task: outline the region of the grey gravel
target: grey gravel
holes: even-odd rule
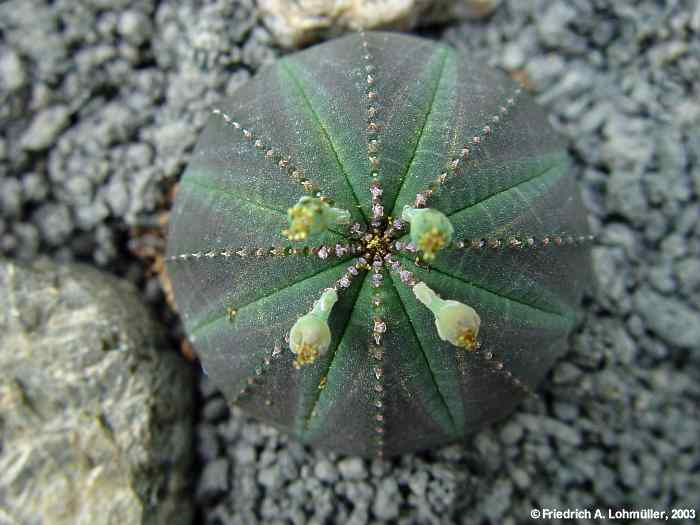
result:
[[[249,0],[233,2],[218,1],[204,6],[194,0],[182,2],[73,0],[39,1],[12,0],[0,3],[0,111],[0,172],[2,216],[23,226],[7,225],[0,243],[3,254],[29,261],[42,252],[64,260],[81,259],[125,273],[139,274],[136,266],[126,270],[124,232],[134,226],[154,224],[164,198],[163,190],[181,173],[211,106],[223,95],[232,92],[249,77],[249,71],[277,56]],[[26,248],[21,235],[32,222],[39,227],[39,240]],[[102,224],[108,224],[118,235],[97,235]],[[20,182],[24,192],[7,185]]]
[[[197,497],[201,500],[208,500],[225,495],[229,488],[229,470],[230,466],[228,462],[225,458],[218,458],[208,463],[204,469],[199,479],[199,483],[197,489]]]
[[[634,299],[635,305],[648,328],[662,339],[672,345],[690,349],[697,349],[700,339],[700,322],[698,322],[698,312],[680,300],[665,296],[653,291],[648,287],[642,287],[636,292]],[[671,274],[671,268],[666,268],[669,279]],[[671,286],[672,291],[676,286]]]
[[[30,150],[40,150],[45,149],[52,145],[58,136],[69,123],[70,115],[70,109],[63,105],[58,105],[46,109],[37,114],[22,137],[20,143],[23,148]]]
[[[192,374],[181,358],[166,349],[163,328],[154,322],[135,287],[106,273],[80,265],[56,265],[45,260],[28,268],[0,259],[0,325],[3,335],[0,345],[0,420],[2,424],[2,446],[0,450],[0,523],[20,523],[30,525],[49,523],[60,525],[121,523],[151,525],[189,525],[194,503],[186,497],[190,489],[189,470],[192,454]]]
[[[593,255],[595,274],[583,328],[572,337],[571,349],[538,390],[539,398],[526,401],[511,418],[470,438],[465,444],[381,462],[339,457],[302,447],[298,442],[235,411],[230,415],[213,387],[203,376],[196,448],[200,463],[197,499],[203,524],[210,525],[249,523],[519,523],[528,521],[531,508],[697,508],[700,420],[700,333],[700,113],[700,6],[694,0],[504,0],[490,19],[460,24],[431,34],[497,66],[524,74],[558,129],[568,138],[596,241]],[[251,1],[186,1],[16,0],[0,4],[0,223],[0,250],[24,261],[45,253],[59,259],[82,259],[127,275],[157,300],[157,286],[128,252],[128,228],[154,222],[166,187],[181,174],[210,107],[221,97],[234,92],[257,68],[279,56]]]

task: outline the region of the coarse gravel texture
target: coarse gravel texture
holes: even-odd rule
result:
[[[700,214],[700,4],[693,0],[508,0],[489,19],[430,33],[527,79],[569,142],[596,237],[593,260],[597,280],[587,301],[585,326],[572,337],[572,349],[538,390],[539,398],[526,401],[511,418],[473,437],[467,444],[381,462],[334,456],[306,449],[286,436],[228,409],[206,378],[201,383],[202,409],[197,430],[201,473],[196,492],[200,523],[518,523],[528,521],[531,508],[694,508],[699,511],[700,477]],[[44,2],[20,0],[0,3],[0,251],[23,261],[42,253],[63,260],[76,258],[103,266],[139,282],[154,305],[161,305],[157,281],[144,279],[143,265],[129,253],[129,227],[151,221],[165,198],[165,189],[180,175],[212,104],[244,82],[258,67],[278,54],[251,4],[242,2],[59,0]]]

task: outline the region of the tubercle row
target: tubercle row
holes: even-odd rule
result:
[[[230,402],[231,405],[237,406],[249,399],[256,389],[263,385],[265,381],[265,377],[271,367],[274,360],[278,359],[282,352],[282,344],[278,341],[274,341],[271,351],[267,354],[256,368],[252,374],[245,379],[241,387]],[[267,406],[272,406],[273,402],[272,397],[267,397],[263,403]]]
[[[486,237],[453,241],[448,248],[454,250],[482,251],[487,250],[503,250],[508,249],[512,250],[566,247],[583,246],[595,241],[596,237],[592,235],[577,235],[565,234],[555,234],[538,237],[532,236],[509,236],[500,238],[492,237]],[[396,251],[413,254],[418,251],[413,242],[404,242],[397,240],[393,243]]]
[[[383,266],[383,259],[378,256],[370,261],[369,254],[365,254],[348,267],[346,273],[334,283],[333,287],[338,293],[350,287],[353,279],[362,271],[370,272],[370,284],[373,291],[370,306],[370,313],[368,317],[370,324],[370,334],[368,343],[372,382],[370,393],[371,397],[371,413],[373,429],[373,434],[370,438],[375,457],[383,460],[385,448],[384,438],[385,434],[384,390],[384,371],[383,364],[384,354],[383,339],[387,331],[382,298],[382,289],[384,285]],[[324,376],[318,388],[325,388],[328,379]],[[309,417],[316,417],[317,413],[312,413]]]
[[[318,184],[306,176],[305,171],[289,154],[281,152],[273,146],[268,143],[262,136],[258,134],[250,127],[245,126],[228,114],[219,108],[214,108],[211,113],[220,117],[229,125],[240,132],[245,142],[249,143],[266,159],[276,165],[281,172],[286,173],[289,179],[300,184],[305,192],[312,196],[320,199],[330,205],[334,204],[334,200],[329,196],[325,195]]]
[[[371,180],[370,185],[370,190],[372,201],[370,226],[376,229],[381,226],[384,215],[384,207],[382,201],[382,189],[380,169],[381,132],[382,124],[380,120],[381,112],[380,97],[376,85],[376,67],[365,32],[361,30],[360,35],[365,74],[365,85],[366,115],[367,119],[366,132],[367,153]]]
[[[370,283],[373,291],[370,307],[370,335],[368,344],[369,348],[368,356],[371,369],[371,375],[372,387],[370,391],[371,395],[371,408],[373,431],[371,438],[375,457],[383,460],[385,452],[385,439],[386,427],[385,404],[384,371],[384,351],[383,340],[387,332],[387,325],[382,293],[384,286],[384,277],[383,272],[384,262],[381,257],[377,255],[372,262],[371,269]]]
[[[361,245],[357,243],[338,243],[313,246],[306,246],[302,247],[289,245],[252,248],[245,247],[228,248],[177,254],[166,257],[165,262],[176,262],[196,260],[204,260],[220,258],[226,259],[255,257],[259,258],[270,257],[281,257],[300,256],[304,257],[315,256],[323,260],[333,257],[342,257],[346,255],[353,255],[361,253],[362,249]]]
[[[416,194],[414,201],[414,208],[420,208],[425,207],[429,199],[439,191],[447,183],[450,178],[460,175],[460,168],[477,155],[487,140],[504,121],[511,112],[522,92],[522,87],[517,87],[498,108],[480,128],[476,134],[466,140],[457,154],[449,158],[443,170],[433,183]]]

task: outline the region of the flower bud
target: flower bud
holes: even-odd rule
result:
[[[473,308],[460,302],[452,300],[443,300],[423,282],[419,282],[413,288],[414,293],[420,302],[430,309],[435,317],[435,322],[439,336],[443,341],[447,341],[456,346],[472,351],[477,348],[478,344],[476,340],[480,325],[480,317]]]
[[[429,261],[435,258],[435,254],[441,249],[447,246],[451,243],[454,232],[454,229],[448,218],[440,211],[430,208],[413,208],[409,206],[405,206],[402,212],[402,219],[406,221],[410,222],[410,233],[411,239],[416,248],[422,252],[424,259]]]
[[[346,224],[350,222],[350,213],[346,210],[331,207],[320,199],[315,197],[304,196],[299,199],[296,205],[288,209],[289,229],[283,230],[282,234],[291,240],[304,240],[310,235],[318,234],[324,232],[330,226],[334,224]]]

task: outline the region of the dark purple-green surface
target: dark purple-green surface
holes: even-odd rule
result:
[[[305,191],[218,113],[210,119],[180,185],[170,224],[168,269],[183,322],[205,368],[227,397],[256,417],[295,434],[306,443],[353,454],[371,455],[379,448],[388,455],[426,448],[458,439],[505,415],[536,385],[566,347],[566,337],[575,323],[582,290],[591,282],[588,246],[580,244],[515,249],[443,250],[428,270],[418,269],[406,254],[398,255],[403,265],[442,296],[472,305],[482,318],[479,353],[465,353],[438,338],[432,315],[393,272],[384,276],[381,311],[388,328],[383,340],[383,444],[376,444],[375,363],[368,351],[374,315],[370,301],[375,290],[362,272],[341,295],[329,321],[333,338],[328,353],[311,366],[293,369],[293,356],[282,340],[298,317],[307,312],[320,293],[343,275],[353,257],[190,257],[182,261],[172,256],[229,249],[290,246],[281,232],[287,226],[286,211]],[[356,34],[284,58],[262,71],[217,108],[278,151],[292,157],[310,179],[361,222],[370,216],[371,196],[366,134],[367,113],[364,51]],[[490,69],[445,46],[402,35],[369,32],[366,40],[373,59],[382,126],[380,159],[384,207],[395,216],[445,170],[446,163],[498,113],[517,87],[504,74]],[[455,227],[455,240],[588,235],[588,228],[564,147],[528,94],[522,94],[473,155],[428,203],[448,215]],[[342,229],[294,246],[347,243]],[[239,394],[278,344],[283,348],[244,396]],[[487,350],[504,366],[500,371],[482,357]],[[226,309],[235,307],[237,314],[230,321]]]

